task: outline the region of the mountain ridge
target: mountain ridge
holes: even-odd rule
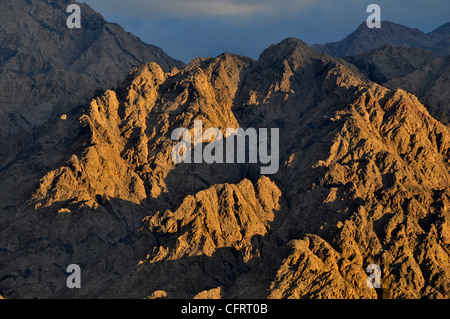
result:
[[[365,21],[353,32],[342,40],[325,44],[314,44],[312,47],[320,52],[325,52],[331,55],[339,57],[355,56],[369,50],[375,49],[385,45],[390,45],[394,47],[415,47],[428,50],[440,57],[450,54],[450,48],[444,44],[450,36],[450,31],[449,27],[450,23],[447,23],[426,34],[417,29],[408,27],[389,21],[381,21],[381,28],[375,28],[371,29],[367,27]],[[442,40],[442,44],[438,43]]]
[[[448,70],[449,56],[439,58],[434,56],[432,53],[423,49],[385,46],[380,48],[371,50],[354,57],[348,57],[345,60],[353,64],[372,81],[393,89],[401,88],[416,95],[424,105],[425,104],[432,115],[443,123],[448,125],[449,121],[448,79],[449,77]]]
[[[223,298],[378,298],[377,293],[366,286],[366,265],[375,263],[383,267],[384,298],[446,297],[449,292],[448,196],[450,140],[447,128],[432,117],[415,96],[402,90],[393,91],[369,81],[352,64],[314,51],[300,40],[286,39],[264,51],[258,61],[229,54],[194,61],[184,69],[166,73],[155,62],[135,67],[118,90],[109,90],[93,100],[74,118],[60,122],[66,132],[79,131],[72,148],[66,150],[65,159],[55,164],[46,172],[21,210],[21,226],[10,226],[16,230],[0,229],[3,240],[2,258],[10,267],[3,272],[14,277],[3,276],[0,285],[6,297],[41,295],[47,297],[115,297],[142,298],[160,296],[171,298],[192,298],[219,289]],[[272,176],[263,176],[251,165],[172,164],[170,132],[177,127],[192,129],[195,119],[202,119],[205,129],[209,127],[280,127],[280,171]],[[83,263],[85,287],[80,291],[68,291],[59,267],[68,263]],[[31,264],[26,252],[41,248]],[[43,237],[36,245],[32,238],[40,233]],[[21,291],[21,283],[29,283],[27,291]],[[31,275],[26,278],[19,275],[28,269]],[[26,251],[19,249],[20,242],[25,243]],[[52,224],[51,232],[43,226]]]

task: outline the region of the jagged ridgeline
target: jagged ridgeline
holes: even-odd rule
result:
[[[402,90],[391,90],[369,81],[351,64],[314,51],[302,41],[290,38],[265,50],[257,61],[242,56],[224,54],[216,58],[196,59],[183,69],[166,72],[157,63],[148,63],[133,69],[117,90],[109,90],[86,105],[80,113],[54,123],[55,130],[74,132],[60,161],[48,168],[7,229],[2,229],[2,262],[0,286],[5,297],[49,297],[202,298],[213,297],[236,298],[448,298],[450,290],[448,187],[449,179],[449,136],[447,128],[432,117],[414,95]],[[171,132],[178,127],[192,129],[195,120],[202,120],[203,128],[280,128],[280,169],[275,175],[261,176],[258,169],[246,164],[173,164]],[[65,287],[65,266],[73,263],[83,265],[83,289],[70,290]],[[368,289],[366,267],[371,264],[379,265],[382,271],[382,290]]]

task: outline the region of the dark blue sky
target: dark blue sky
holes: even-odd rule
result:
[[[108,21],[118,23],[126,30],[138,36],[144,41],[158,46],[171,56],[187,63],[195,57],[216,56],[224,52],[240,54],[256,59],[265,48],[288,37],[298,37],[309,44],[339,41],[356,29],[369,15],[365,10],[370,3],[380,4],[382,20],[388,20],[427,32],[431,31],[450,20],[450,0],[444,0],[280,0],[276,1],[264,0],[142,0],[83,0],[103,15]]]

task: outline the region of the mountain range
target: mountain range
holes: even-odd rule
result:
[[[366,51],[378,48],[384,45],[390,45],[394,47],[413,47],[427,49],[437,56],[441,57],[450,54],[449,44],[450,38],[450,23],[447,23],[426,34],[419,30],[400,25],[390,21],[381,21],[381,28],[368,28],[365,21],[355,31],[342,40],[337,42],[329,43],[323,45],[319,44],[311,46],[320,52],[326,52],[333,56],[340,57],[354,56],[365,52]]]
[[[2,112],[29,116],[43,108],[41,118],[20,125],[32,127],[32,139],[27,142],[5,127],[0,182],[0,295],[6,298],[366,298],[449,298],[450,292],[450,179],[450,136],[446,119],[448,106],[448,57],[410,44],[397,42],[409,28],[383,23],[392,42],[367,49],[367,42],[354,34],[346,39],[349,52],[343,45],[327,46],[330,54],[317,51],[324,47],[310,46],[298,39],[288,38],[264,50],[258,59],[226,53],[217,57],[196,58],[186,66],[104,20],[92,10],[95,32],[89,33],[89,18],[80,39],[67,42],[67,51],[75,54],[70,63],[53,67],[64,77],[73,73],[74,86],[59,94],[61,81],[51,82],[56,73],[46,71],[42,78],[29,71],[37,68],[20,61],[17,53],[0,65],[1,71],[16,65],[23,69],[0,72],[0,86],[10,83],[8,71],[22,81],[34,81],[39,88],[53,82],[54,100],[60,101],[49,110],[45,104],[51,93],[36,88],[36,98],[19,93],[29,84],[23,82],[15,94],[25,100],[16,104],[1,103]],[[179,127],[193,131],[195,120],[202,120],[203,128],[272,128],[280,129],[280,170],[274,175],[261,175],[257,164],[173,163],[170,152],[177,141],[171,139],[172,132]],[[44,10],[60,11],[68,2],[33,1],[11,9],[15,15],[25,15],[44,28],[35,39],[58,22],[45,22]],[[408,31],[424,45],[445,50],[447,24],[428,34]],[[68,289],[66,267],[74,263],[82,266],[82,289]],[[378,265],[382,271],[381,289],[367,288],[368,265]],[[42,61],[51,60],[51,47],[42,41]],[[28,49],[36,55],[32,34],[24,34]],[[84,49],[85,55],[73,53],[80,43],[88,43]],[[83,98],[70,98],[86,85]],[[7,26],[11,38],[20,32]],[[355,33],[366,32],[361,25]]]

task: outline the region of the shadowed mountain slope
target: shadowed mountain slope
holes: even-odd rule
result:
[[[368,51],[355,57],[349,57],[345,60],[352,63],[372,81],[392,89],[400,88],[416,95],[423,104],[427,107],[431,114],[445,124],[450,123],[450,91],[449,93],[450,85],[450,55],[445,57],[437,58],[433,56],[430,52],[422,49],[385,46],[381,48]]]
[[[157,47],[143,43],[140,39],[125,31],[117,24],[106,22],[101,15],[85,4],[81,4],[81,29],[69,29],[65,23],[69,15],[66,11],[69,4],[76,2],[67,0],[48,1],[40,0],[0,1],[0,137],[0,165],[3,166],[15,160],[19,153],[33,146],[37,136],[42,129],[37,127],[46,123],[51,117],[58,117],[87,102],[98,90],[102,91],[116,86],[125,79],[126,75],[132,67],[155,60],[164,70],[169,71],[175,67],[182,68],[184,64],[171,58]]]

